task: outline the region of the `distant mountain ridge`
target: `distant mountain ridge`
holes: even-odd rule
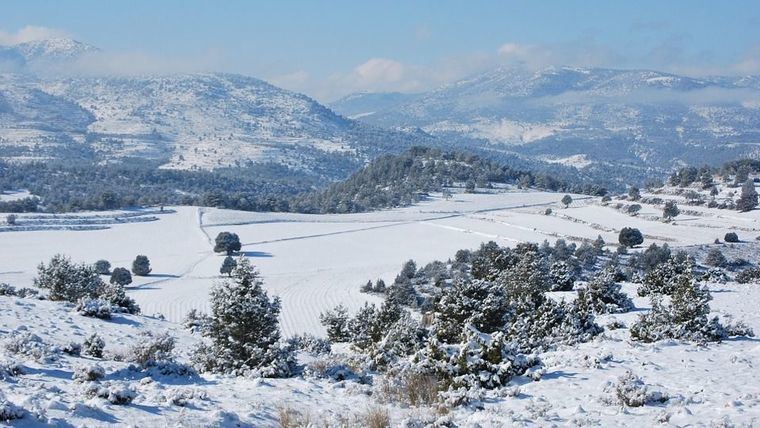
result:
[[[760,76],[694,78],[647,70],[619,70],[596,68],[551,67],[538,71],[510,68],[497,68],[425,93],[412,95],[391,105],[373,102],[387,99],[383,94],[354,94],[329,105],[338,112],[366,122],[385,127],[416,126],[433,135],[467,137],[486,140],[492,146],[506,148],[521,154],[550,161],[587,164],[621,161],[643,164],[649,163],[661,168],[671,168],[681,162],[717,162],[712,156],[729,159],[739,156],[758,156],[760,144]]]

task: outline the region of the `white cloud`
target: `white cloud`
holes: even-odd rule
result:
[[[23,43],[54,38],[67,38],[71,36],[68,33],[64,31],[56,29],[38,26],[33,26],[29,25],[22,28],[15,32],[8,32],[0,29],[0,45],[4,45],[8,46]]]

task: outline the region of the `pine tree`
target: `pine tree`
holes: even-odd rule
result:
[[[152,270],[150,267],[150,262],[147,256],[143,255],[138,255],[135,259],[132,264],[132,274],[139,276],[145,276],[149,275]]]
[[[640,191],[638,187],[634,186],[631,186],[629,190],[628,195],[629,199],[633,201],[638,201],[641,197]]]
[[[106,260],[99,260],[95,262],[94,267],[98,274],[103,275],[108,275],[110,274],[111,264]]]
[[[736,204],[736,208],[740,211],[745,212],[752,210],[758,206],[758,194],[755,188],[754,183],[752,179],[747,179],[744,183],[742,187],[741,195],[739,199]]]
[[[247,259],[241,259],[234,269],[230,278],[216,284],[210,294],[211,316],[208,334],[213,341],[213,349],[215,356],[217,371],[236,372],[262,368],[273,363],[277,356],[270,351],[274,350],[280,338],[279,322],[278,318],[281,306],[279,298],[269,298],[257,273]]]
[[[49,289],[49,300],[62,300],[73,302],[85,297],[95,298],[103,287],[104,283],[93,266],[73,263],[68,257],[58,254],[50,260],[48,265],[42,264],[38,265],[38,274],[34,281],[35,287]]]
[[[334,309],[326,311],[320,314],[320,323],[325,327],[327,334],[329,340],[333,342],[346,342],[351,338],[348,329],[348,320],[349,322],[348,310],[342,305],[337,305]]]
[[[615,271],[612,269],[605,269],[598,274],[585,286],[584,291],[586,297],[592,310],[596,313],[600,314],[615,313],[622,313],[630,311],[634,306],[630,297],[621,291],[621,286],[615,282]]]
[[[566,208],[573,202],[573,198],[569,195],[567,194],[563,196],[563,197],[561,200],[562,203],[565,207]]]
[[[632,248],[642,243],[643,243],[643,236],[638,229],[628,227],[624,227],[621,231],[618,239],[620,244],[625,247]]]
[[[663,217],[667,220],[671,220],[680,214],[680,210],[674,201],[670,200],[665,203],[663,211]]]
[[[225,273],[229,276],[231,276],[234,269],[237,265],[237,263],[234,258],[233,259],[230,255],[226,256],[220,268],[220,274],[224,275]]]
[[[132,276],[130,272],[126,268],[118,267],[112,271],[109,283],[116,284],[123,286],[129,285],[132,281]]]

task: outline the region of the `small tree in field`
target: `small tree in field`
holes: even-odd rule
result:
[[[120,267],[116,267],[118,268],[114,268],[110,278],[110,283],[125,286],[132,283],[132,276],[130,272],[126,268]]]
[[[98,274],[103,275],[110,275],[111,263],[105,260],[98,260],[94,265],[94,267]]]
[[[573,198],[568,194],[566,194],[561,200],[561,202],[565,207],[566,208],[573,202]]]
[[[632,248],[643,243],[643,236],[639,230],[634,228],[626,227],[621,230],[619,237],[619,243],[625,247]]]
[[[239,238],[237,234],[225,231],[218,234],[215,240],[214,252],[222,253],[223,252],[228,255],[232,255],[235,251],[240,251],[241,245]]]
[[[633,201],[638,201],[641,197],[640,191],[638,187],[634,186],[632,186],[629,190],[628,195],[629,199]]]
[[[670,200],[665,203],[663,211],[663,218],[668,221],[671,220],[680,214],[680,210],[674,201]]]
[[[6,223],[11,226],[16,225],[17,221],[17,217],[18,218],[16,214],[8,214],[6,218]]]
[[[222,274],[226,274],[231,277],[232,272],[237,265],[237,263],[234,258],[230,256],[226,256],[220,268],[220,273]]]
[[[736,208],[740,211],[745,212],[753,210],[754,208],[758,206],[758,194],[755,188],[754,183],[752,179],[747,179],[743,185],[742,188],[740,197],[736,204]]]
[[[132,264],[132,273],[138,276],[145,276],[149,275],[152,270],[150,267],[150,263],[148,257],[144,255],[138,255],[135,259]]]

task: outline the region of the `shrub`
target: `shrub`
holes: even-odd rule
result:
[[[575,282],[575,276],[572,268],[564,261],[557,261],[551,264],[549,272],[549,278],[552,284],[551,289],[553,291],[568,291],[572,290]]]
[[[739,238],[737,234],[733,232],[727,232],[724,237],[724,241],[728,243],[736,243],[740,242]]]
[[[6,217],[6,224],[12,226],[16,225],[17,223],[18,216],[15,214],[8,214]]]
[[[140,308],[133,299],[127,296],[123,286],[117,283],[113,283],[109,284],[105,284],[100,291],[99,298],[106,301],[111,304],[113,311],[124,312],[131,314],[136,314],[140,313]]]
[[[38,336],[26,330],[14,330],[4,339],[3,347],[8,353],[16,355],[21,355],[32,358],[37,361],[44,362],[50,362],[56,360],[60,354],[60,350],[56,347],[47,344]]]
[[[95,262],[94,267],[97,273],[101,275],[108,275],[110,274],[111,264],[106,260],[97,260],[99,261]]]
[[[650,391],[648,386],[638,377],[629,370],[614,382],[609,383],[605,386],[604,390],[608,395],[605,400],[607,404],[628,406],[629,407],[640,407],[646,405],[657,404],[665,402],[669,400],[668,395],[658,391]]]
[[[35,287],[49,289],[49,299],[54,300],[65,300],[73,303],[84,297],[96,298],[104,283],[93,267],[85,264],[74,264],[68,257],[58,254],[53,257],[48,265],[40,264],[38,268],[38,274],[34,281]]]
[[[175,344],[175,339],[166,332],[155,335],[149,332],[142,334],[138,341],[129,348],[126,357],[127,361],[133,362],[144,368],[157,365],[159,363],[173,361],[173,351]]]
[[[0,391],[0,422],[10,422],[14,420],[22,419],[26,413],[24,409],[7,400],[7,399]]]
[[[102,358],[105,346],[105,342],[97,333],[93,333],[84,340],[83,347],[83,351],[85,355],[89,355],[98,358]]]
[[[632,310],[634,306],[632,301],[626,294],[621,291],[621,286],[615,282],[615,272],[611,270],[606,269],[593,278],[582,291],[588,300],[590,306],[594,312],[599,314],[622,313]]]
[[[652,307],[650,312],[639,316],[638,321],[630,327],[632,338],[646,342],[652,342],[667,339],[678,339],[702,343],[714,341],[720,341],[732,335],[753,335],[752,331],[742,326],[731,326],[727,328],[721,325],[717,317],[709,318],[710,309],[708,302],[712,298],[708,290],[695,282],[690,272],[678,275],[667,279],[673,283],[667,285],[671,292],[671,299],[670,304],[663,303],[661,295],[656,293],[651,297]]]
[[[688,280],[692,278],[693,274],[692,271],[693,267],[691,261],[684,255],[678,254],[675,256],[671,256],[667,262],[658,265],[649,271],[645,273],[643,280],[637,291],[638,295],[643,297],[652,294],[664,294],[668,295],[672,294],[675,286],[680,283],[682,276]]]
[[[150,262],[147,256],[143,255],[138,255],[135,259],[132,264],[132,274],[139,276],[145,276],[149,275],[152,270],[150,267]]]
[[[760,267],[753,267],[742,270],[739,274],[736,275],[736,281],[741,284],[754,283],[760,283]]]
[[[84,390],[85,395],[92,397],[97,397],[105,399],[112,404],[119,405],[123,405],[131,403],[137,396],[137,392],[128,384],[125,382],[112,382],[101,384],[92,381],[91,383],[87,384]]]
[[[721,251],[717,248],[711,248],[705,258],[705,264],[712,267],[721,267],[725,265],[727,261],[725,257]]]
[[[668,200],[665,204],[663,210],[663,216],[666,220],[670,220],[674,218],[680,214],[680,210],[674,201]]]
[[[562,203],[565,207],[566,208],[573,202],[573,198],[569,195],[565,194],[561,200]]]
[[[620,232],[618,240],[621,245],[628,248],[632,248],[643,243],[643,236],[638,229],[628,227],[624,227]]]
[[[98,298],[82,298],[77,303],[75,309],[81,316],[93,317],[103,319],[111,319],[111,303],[105,300]]]
[[[102,380],[105,376],[105,370],[101,366],[97,364],[91,365],[81,365],[75,366],[72,378],[75,382],[81,383]]]
[[[182,323],[185,328],[191,330],[193,333],[198,332],[205,334],[207,334],[210,323],[210,318],[208,315],[201,313],[195,309],[193,309],[188,312]]]

